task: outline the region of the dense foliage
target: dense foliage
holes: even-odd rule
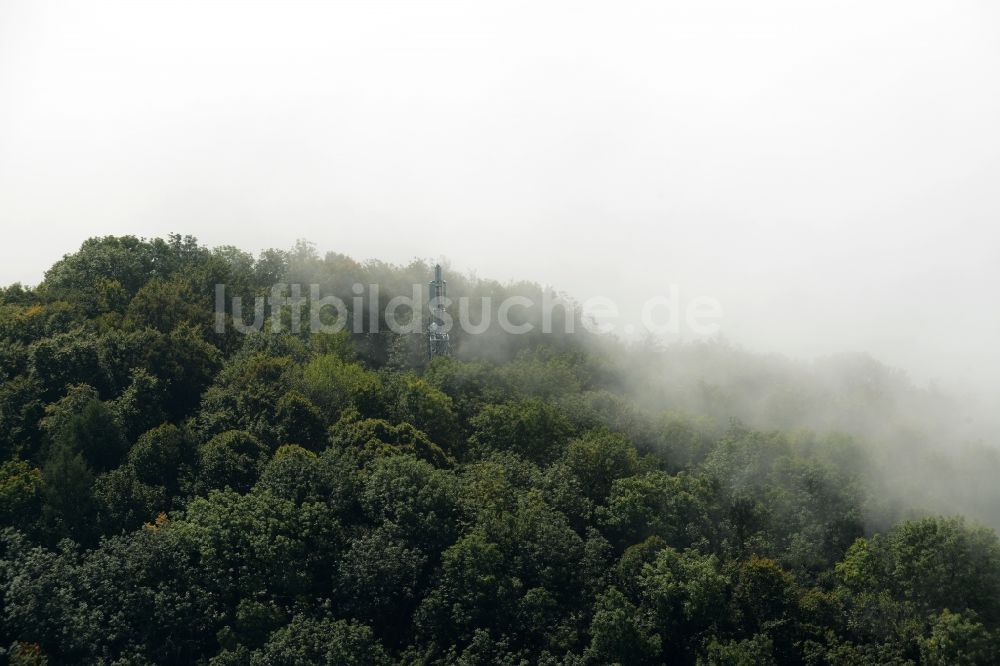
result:
[[[732,351],[628,349],[584,334],[455,335],[455,357],[425,362],[421,336],[389,332],[293,333],[290,309],[273,311],[259,334],[215,333],[214,284],[251,303],[277,282],[317,283],[353,306],[353,284],[380,284],[379,305],[428,279],[428,265],[360,264],[340,255],[319,256],[307,245],[254,257],[230,247],[208,250],[188,237],[148,241],[129,237],[92,239],[51,268],[39,286],[0,289],[0,647],[9,663],[204,664],[743,664],[989,664],[1000,654],[1000,542],[992,530],[961,518],[908,516],[871,471],[880,464],[869,448],[846,434],[812,434],[801,426],[846,430],[836,418],[820,424],[794,418],[837,398],[854,424],[867,423],[907,390],[848,381],[811,395],[764,371],[749,385],[697,382],[698,397],[650,378],[695,355],[734,359]],[[459,276],[451,281],[453,294],[540,297],[537,285],[506,285]],[[760,400],[785,431],[759,427],[749,406]]]

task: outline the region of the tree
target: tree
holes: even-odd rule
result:
[[[14,455],[29,456],[35,454],[39,443],[39,420],[43,416],[42,387],[37,380],[26,375],[20,375],[11,380],[0,384],[0,453],[6,459]]]
[[[125,390],[111,405],[116,421],[122,425],[123,433],[128,441],[133,441],[143,433],[167,420],[167,415],[165,407],[168,398],[165,382],[141,368],[133,368],[131,375],[131,381]]]
[[[726,608],[728,580],[721,572],[718,560],[714,555],[703,555],[694,550],[678,551],[668,546],[657,551],[652,562],[643,565],[637,581],[642,608],[654,619],[655,626],[663,640],[669,659],[690,657],[701,643],[702,637],[713,633],[726,622]]]
[[[146,483],[141,481],[133,464],[125,464],[96,478],[93,489],[93,496],[98,506],[99,522],[103,532],[107,534],[116,534],[123,530],[131,531],[152,520],[160,513],[168,509],[168,495],[165,486]]]
[[[794,578],[776,562],[769,559],[753,556],[740,564],[735,577],[732,602],[740,625],[754,632],[774,633],[780,636],[784,634],[783,630],[793,619],[790,614],[795,608],[795,600],[797,592]],[[782,646],[778,647],[780,655]]]
[[[427,435],[409,423],[402,423],[395,425],[383,419],[358,419],[356,412],[347,412],[330,431],[330,439],[336,446],[354,449],[361,460],[367,463],[380,457],[404,454],[412,455],[428,462],[437,467],[449,467],[455,460],[436,444],[431,441]]]
[[[714,539],[714,530],[708,509],[712,498],[712,487],[705,479],[681,473],[674,477],[658,470],[637,476],[618,479],[613,482],[606,506],[598,508],[598,516],[611,541],[621,548],[640,542],[651,536],[660,536],[672,547],[709,546]]]
[[[214,284],[225,283],[227,295],[253,299],[277,282],[318,283],[323,294],[336,294],[367,324],[370,302],[357,310],[354,284],[380,284],[381,305],[427,277],[424,261],[401,266],[319,254],[305,241],[289,252],[266,251],[258,259],[231,246],[209,250],[187,236],[164,239],[94,238],[53,266],[39,288],[0,288],[0,662],[136,664],[415,664],[581,666],[593,664],[974,664],[995,662],[1000,648],[1000,540],[992,530],[955,518],[896,519],[910,512],[907,497],[877,484],[879,462],[852,436],[716,426],[736,415],[767,428],[849,426],[891,441],[886,422],[906,433],[901,450],[910,461],[921,457],[921,442],[943,434],[931,421],[955,419],[939,393],[909,387],[891,372],[864,358],[808,364],[756,356],[714,343],[651,348],[583,335],[454,335],[453,356],[424,363],[400,353],[423,338],[373,332],[214,334],[210,330]],[[1000,457],[982,447],[966,458],[946,456],[912,483],[931,486],[958,477],[972,479],[956,497],[989,517],[988,477],[1000,469]],[[464,296],[542,295],[537,284],[506,285],[456,274],[450,286]],[[291,308],[278,308],[268,321],[290,323]]]
[[[91,534],[91,521],[93,510],[91,491],[94,475],[81,453],[74,449],[68,440],[57,441],[42,468],[42,491],[43,503],[42,518],[47,532],[54,537],[70,537],[80,540],[88,538]]]
[[[48,270],[40,289],[51,295],[86,304],[90,302],[90,295],[101,280],[110,279],[119,283],[128,295],[135,294],[152,275],[155,260],[149,244],[133,236],[109,237],[93,238],[86,240],[77,253],[67,255]]]
[[[486,404],[499,403],[511,397],[509,388],[494,366],[481,361],[462,361],[451,357],[437,356],[429,363],[423,375],[424,380],[450,397],[457,415],[464,422],[476,415]]]
[[[292,358],[287,356],[272,356],[262,353],[252,353],[246,356],[237,355],[227,363],[204,394],[197,422],[198,429],[203,435],[212,436],[228,430],[243,430],[268,443],[274,448],[283,443],[277,427],[277,410],[279,401],[296,383],[299,369]]]
[[[44,407],[44,416],[40,419],[38,424],[47,439],[54,440],[64,431],[73,419],[77,418],[88,404],[94,401],[99,401],[99,393],[94,387],[87,384],[72,384],[67,387],[65,395]]]
[[[995,632],[990,631],[972,617],[968,617],[945,609],[933,620],[930,635],[922,640],[920,644],[921,663],[930,666],[984,666],[995,663],[1000,646],[1000,639]]]
[[[171,331],[169,335],[160,339],[162,346],[157,352],[153,368],[157,376],[164,380],[166,391],[165,409],[169,418],[176,420],[189,416],[219,371],[222,364],[221,353],[217,347],[205,340],[198,328],[193,325],[181,323]]]
[[[69,449],[80,453],[89,465],[98,471],[106,471],[118,465],[122,460],[127,449],[127,443],[111,409],[99,400],[92,399],[85,403],[79,413],[69,417],[63,426],[59,429],[54,438],[57,447],[63,445]]]
[[[409,423],[426,434],[436,444],[448,453],[455,453],[459,429],[450,398],[445,394],[415,375],[414,374],[392,375],[388,381],[384,380],[389,416],[397,423]]]
[[[388,523],[410,543],[419,545],[429,552],[438,553],[457,538],[460,513],[457,481],[450,471],[436,469],[426,462],[407,456],[392,456],[374,461],[363,480],[359,495],[360,504],[366,516],[375,524]]]
[[[479,455],[495,452],[512,451],[536,462],[550,462],[555,459],[572,432],[571,424],[559,410],[541,399],[534,398],[516,402],[486,406],[471,421],[473,432],[469,443]]]
[[[42,492],[42,476],[40,470],[22,459],[11,459],[0,464],[0,524],[17,526],[25,530],[38,516]]]
[[[957,612],[972,610],[990,624],[1000,621],[1000,541],[991,529],[967,526],[961,518],[928,517],[920,520],[902,522],[884,538],[858,539],[836,566],[837,575],[844,588],[854,594],[886,592],[896,599],[912,603],[925,612],[938,612],[947,609]]]
[[[591,642],[585,654],[592,663],[629,665],[658,664],[661,648],[661,640],[651,624],[625,596],[615,588],[611,587],[597,598],[590,627]]]
[[[749,638],[740,640],[721,641],[716,638],[711,639],[707,647],[705,657],[697,659],[699,666],[766,666],[772,666],[778,663],[774,659],[772,640],[763,634],[756,634]]]
[[[638,455],[633,447],[622,435],[604,431],[589,431],[582,437],[573,440],[569,443],[563,456],[563,461],[573,472],[579,480],[586,496],[595,502],[602,503],[608,495],[615,480],[634,475],[639,467]]]
[[[325,666],[386,666],[391,663],[383,648],[375,638],[369,628],[354,622],[324,618],[319,619],[298,615],[286,626],[272,634],[266,645],[252,655],[250,662],[252,666],[303,666],[310,664]]]
[[[529,647],[537,651],[543,647],[567,648],[566,632],[572,631],[568,610],[580,604],[588,579],[583,540],[569,527],[566,518],[547,505],[536,490],[517,494],[510,510],[499,511],[486,505],[476,518],[475,528],[443,552],[441,565],[442,571],[437,583],[425,597],[417,614],[417,624],[422,635],[464,646],[473,639],[477,629],[487,629],[494,637],[508,637],[512,644]]]
[[[390,644],[404,642],[410,624],[412,614],[425,590],[428,556],[406,533],[391,523],[385,523],[374,529],[359,534],[350,544],[337,563],[337,588],[340,607],[351,616],[368,622],[378,631],[379,635],[390,639]]]
[[[265,463],[268,449],[262,442],[251,434],[243,431],[232,430],[221,433],[199,447],[198,451],[199,465],[199,488],[203,490],[229,488],[242,492],[248,491],[256,482]]]
[[[62,393],[69,384],[89,384],[105,394],[111,389],[109,379],[101,362],[98,349],[98,337],[81,327],[66,333],[62,333],[36,341],[29,347],[29,366],[34,376],[42,382],[45,394],[53,398]]]
[[[163,333],[169,333],[181,324],[192,325],[207,332],[214,319],[214,312],[209,298],[195,293],[188,281],[188,277],[179,275],[171,279],[154,278],[148,282],[133,296],[128,305],[124,324],[132,328],[151,327]]]
[[[290,391],[281,397],[278,401],[275,412],[275,431],[277,440],[284,443],[296,443],[312,451],[319,451],[326,447],[327,441],[325,419],[317,407],[305,397],[296,391]]]
[[[336,515],[346,518],[359,516],[358,501],[358,464],[351,452],[330,447],[318,455],[297,445],[282,445],[267,463],[255,488],[301,504],[308,502],[325,503]]]
[[[307,363],[303,369],[302,385],[305,395],[315,403],[326,417],[329,424],[339,419],[343,411],[352,406],[369,416],[375,416],[381,402],[381,380],[377,374],[365,368],[359,363],[344,360],[340,354],[326,353],[318,356]]]
[[[164,486],[170,495],[178,492],[180,479],[192,473],[197,460],[197,449],[189,432],[173,424],[165,423],[142,434],[128,452],[128,462],[134,467],[138,479],[145,483]]]
[[[442,556],[442,571],[437,585],[425,597],[417,614],[416,623],[423,638],[432,640],[444,645],[469,643],[477,629],[495,627],[501,630],[509,619],[518,595],[518,584],[505,569],[504,557],[500,545],[490,542],[482,532],[471,532],[445,550]]]
[[[230,488],[193,499],[176,519],[171,521],[169,529],[180,541],[180,546],[197,561],[198,581],[227,607],[233,610],[241,599],[270,600],[288,609],[296,600],[331,588],[335,563],[344,546],[345,534],[338,517],[324,504],[304,503],[300,505],[265,491],[252,492],[242,495]]]

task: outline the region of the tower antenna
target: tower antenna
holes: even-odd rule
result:
[[[445,312],[444,301],[447,295],[447,282],[442,279],[442,265],[436,264],[434,270],[434,278],[429,284],[429,292],[430,322],[428,326],[428,358],[432,359],[437,356],[450,356],[450,337],[445,327]]]

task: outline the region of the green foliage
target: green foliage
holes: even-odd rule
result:
[[[709,550],[714,539],[714,530],[709,511],[713,488],[705,479],[684,474],[672,476],[662,471],[654,471],[613,481],[606,507],[598,508],[598,516],[611,541],[623,548],[654,536],[662,537],[668,545],[681,548],[696,546]]]
[[[484,534],[474,532],[463,537],[443,552],[441,573],[437,586],[425,599],[417,617],[418,629],[428,638],[439,641],[457,640],[469,641],[477,627],[489,627],[509,614],[509,609],[516,601],[518,590],[515,582],[503,572],[504,557],[500,546],[487,540]]]
[[[280,441],[277,414],[279,401],[294,385],[301,370],[289,356],[271,356],[260,352],[242,356],[233,357],[221,371],[204,395],[198,418],[198,430],[208,436],[230,430],[244,430],[275,446],[286,442]]]
[[[633,604],[620,592],[612,587],[597,598],[589,632],[592,638],[586,654],[591,663],[629,665],[656,664],[661,650],[661,638]]]
[[[654,352],[580,334],[453,334],[454,357],[425,362],[422,337],[380,332],[215,334],[214,284],[249,303],[277,282],[315,283],[343,300],[360,323],[380,316],[353,301],[353,284],[379,284],[381,305],[427,279],[428,264],[359,263],[333,252],[323,258],[307,243],[253,257],[232,247],[206,249],[189,237],[92,239],[52,267],[41,286],[0,288],[0,662],[41,664],[418,664],[583,666],[593,664],[990,664],[1000,655],[1000,541],[992,530],[958,518],[923,517],[876,482],[875,467],[916,457],[935,432],[921,417],[907,430],[903,457],[848,435],[810,434],[839,427],[884,439],[903,408],[923,414],[940,406],[870,358],[817,362],[812,384],[789,362],[755,357],[722,344],[678,345]],[[964,475],[988,508],[1000,457],[983,447],[965,467],[942,464],[934,473]],[[471,296],[542,295],[537,284],[506,285],[455,274],[449,281],[454,293]],[[287,309],[267,312],[268,322],[291,320]]]
[[[742,622],[754,629],[763,629],[783,619],[794,605],[795,582],[792,576],[775,561],[755,556],[751,556],[747,561],[741,563],[737,571],[733,594],[734,608],[741,616]]]
[[[384,419],[356,419],[356,413],[347,413],[330,431],[330,441],[339,446],[354,448],[362,460],[366,462],[378,457],[402,454],[410,454],[439,467],[450,466],[454,460],[436,444],[431,441],[428,436],[409,423],[394,425]]]
[[[337,564],[337,591],[340,607],[354,617],[372,624],[391,643],[397,643],[405,634],[405,628],[423,592],[428,564],[428,556],[425,551],[406,538],[406,534],[389,524],[364,533],[353,539]]]
[[[164,381],[140,368],[135,368],[132,373],[130,384],[112,404],[116,421],[121,424],[126,438],[131,441],[143,433],[166,420],[165,404],[167,399]]]
[[[170,498],[179,494],[182,484],[190,480],[197,462],[197,450],[189,433],[171,424],[164,424],[143,434],[129,450],[126,463],[96,479],[94,490],[105,531],[113,533],[123,528],[134,529],[154,519],[158,514],[171,508]]]
[[[981,623],[945,609],[933,621],[930,635],[920,642],[921,663],[930,666],[950,666],[954,665],[973,666],[995,663],[996,657],[1000,650],[1000,636],[984,627]]]
[[[168,337],[159,339],[166,349],[159,350],[160,358],[154,362],[154,367],[166,383],[167,393],[167,403],[165,407],[168,416],[174,419],[184,416],[188,416],[218,372],[222,362],[220,350],[203,338],[200,332],[192,326],[181,324],[171,331]]]
[[[94,483],[93,496],[98,506],[99,520],[105,532],[114,534],[120,530],[133,530],[150,521],[168,508],[168,495],[165,486],[148,483],[141,480],[135,467],[129,463],[97,477]]]
[[[436,444],[446,451],[453,452],[457,449],[458,424],[453,411],[451,398],[414,374],[393,375],[385,384],[387,411],[393,421],[400,423],[409,423],[425,433]]]
[[[52,437],[57,448],[61,447],[80,453],[89,465],[99,472],[112,468],[121,462],[127,449],[127,442],[112,410],[104,403],[95,399],[89,399],[76,413],[69,415]]]
[[[1000,618],[1000,541],[992,530],[978,526],[967,526],[961,518],[927,518],[901,523],[885,537],[857,540],[836,567],[838,577],[845,590],[855,594],[885,592],[898,601],[914,605],[924,612],[939,612],[947,609],[956,612],[971,610],[992,624]]]
[[[43,467],[42,480],[43,509],[41,517],[47,531],[54,537],[71,537],[79,539],[89,538],[92,533],[91,521],[93,512],[93,502],[91,494],[91,488],[94,478],[94,473],[80,452],[74,449],[67,439],[55,444]]]
[[[481,410],[487,404],[501,402],[508,396],[509,392],[506,382],[502,379],[494,366],[480,361],[461,361],[454,358],[438,356],[431,361],[425,371],[423,377],[428,383],[442,391],[451,398],[457,414],[463,419],[469,419]]]
[[[708,478],[719,488],[722,501],[728,513],[725,537],[731,549],[741,556],[754,552],[771,555],[796,570],[810,574],[829,568],[862,532],[862,516],[865,494],[849,466],[858,462],[848,458],[842,458],[838,449],[821,447],[821,443],[810,437],[790,437],[780,433],[763,433],[736,426],[729,430],[707,456],[702,466]]]
[[[39,426],[49,440],[55,440],[83,410],[90,402],[99,401],[99,394],[95,388],[87,384],[75,384],[67,387],[66,394],[57,400],[46,405],[44,409],[45,415],[39,422]]]
[[[391,663],[384,650],[367,627],[356,623],[330,619],[315,619],[296,615],[289,624],[274,633],[263,648],[251,655],[251,666],[381,666]]]
[[[314,333],[310,338],[310,348],[313,353],[319,356],[331,355],[349,362],[358,361],[358,355],[355,344],[349,331],[345,329],[335,333]]]
[[[175,494],[179,488],[179,482],[182,477],[191,474],[196,463],[197,450],[190,433],[172,424],[163,424],[144,433],[135,443],[128,452],[128,462],[135,470],[138,479],[144,483],[162,485],[166,487],[168,493]]]
[[[275,436],[279,442],[288,443],[297,443],[310,450],[321,451],[326,445],[327,436],[324,417],[317,407],[306,398],[297,392],[291,391],[284,395],[278,400],[275,411]]]
[[[21,375],[27,371],[28,363],[28,353],[25,344],[17,340],[0,338],[0,383]]]
[[[302,595],[316,585],[330,585],[329,564],[334,553],[341,552],[343,537],[341,523],[326,505],[314,503],[297,504],[266,492],[255,492],[244,495],[228,489],[221,491],[212,491],[205,497],[197,497],[189,503],[182,517],[169,525],[186,551],[196,558],[198,565],[198,579],[204,587],[234,607],[239,600],[269,598],[280,600]]]
[[[27,375],[20,375],[0,385],[0,453],[4,454],[4,459],[19,455],[23,456],[35,453],[40,438],[39,422],[44,413],[44,404],[42,400],[42,386],[37,380]]]
[[[154,272],[159,258],[155,247],[133,236],[94,238],[85,241],[77,253],[65,257],[46,272],[46,278],[42,288],[49,293],[80,301],[86,304],[91,304],[91,294],[97,291],[98,285],[110,280],[120,285],[128,295],[135,294]]]
[[[633,476],[638,471],[639,465],[637,453],[634,447],[620,434],[603,431],[590,431],[581,438],[573,440],[567,447],[563,459],[565,463],[578,479],[584,492],[588,498],[598,503],[603,503],[610,493],[613,482],[618,479]]]
[[[645,564],[639,573],[638,585],[641,604],[648,612],[671,654],[681,655],[690,654],[703,636],[725,624],[728,580],[721,572],[718,560],[714,555],[704,555],[694,550],[677,551],[667,546],[657,552],[652,562]]]
[[[32,374],[43,382],[45,393],[50,396],[58,395],[70,384],[87,384],[107,391],[109,382],[100,360],[97,339],[86,331],[79,328],[67,333],[62,333],[36,341],[29,348],[29,364]]]
[[[516,402],[485,406],[471,421],[473,432],[469,444],[481,455],[491,452],[512,451],[537,462],[551,462],[572,433],[571,423],[558,409],[537,397]]]
[[[231,430],[217,435],[198,448],[199,469],[199,488],[202,492],[212,489],[230,488],[242,492],[249,490],[256,482],[265,463],[269,451],[267,446],[251,434],[243,431]]]
[[[358,495],[362,509],[374,524],[389,523],[411,543],[416,544],[432,552],[440,552],[458,536],[459,502],[459,483],[451,472],[436,469],[427,462],[407,456],[392,456],[376,460],[368,469]]]
[[[328,422],[336,421],[344,409],[352,406],[369,413],[378,408],[381,382],[377,374],[366,369],[360,364],[343,360],[339,355],[326,353],[311,360],[303,369],[303,386],[305,395],[315,403],[327,417]]]
[[[128,302],[124,325],[131,328],[151,327],[163,333],[169,333],[181,324],[191,324],[206,330],[214,320],[208,297],[199,298],[184,278],[179,276],[171,280],[155,278],[146,283]]]
[[[655,446],[666,458],[669,465],[676,471],[690,468],[702,463],[712,450],[714,442],[708,433],[713,429],[707,419],[697,419],[688,415],[669,413],[660,417],[655,438]]]
[[[282,498],[301,504],[305,502],[324,502],[338,514],[345,515],[353,511],[357,503],[357,462],[350,452],[331,448],[318,455],[296,445],[284,445],[277,450],[271,460],[266,464],[256,487]]]
[[[709,644],[704,659],[699,659],[699,665],[724,666],[769,666],[777,663],[774,658],[772,641],[765,634],[756,634],[751,638],[739,640],[720,641],[714,637]]]
[[[0,464],[0,523],[23,528],[30,526],[30,519],[39,511],[42,489],[42,478],[40,469],[31,466],[27,461],[14,458]]]

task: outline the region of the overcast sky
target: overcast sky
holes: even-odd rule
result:
[[[60,2],[0,0],[0,283],[40,281],[43,270],[90,235],[191,233],[209,245],[232,244],[254,251],[307,238],[327,250],[403,263],[414,257],[447,257],[455,268],[501,279],[533,279],[584,297],[601,293],[619,299],[624,310],[677,284],[683,299],[710,295],[724,305],[723,333],[751,349],[805,356],[860,350],[908,370],[915,379],[994,386],[1000,364],[1000,8],[995,2],[768,2],[322,2]]]

